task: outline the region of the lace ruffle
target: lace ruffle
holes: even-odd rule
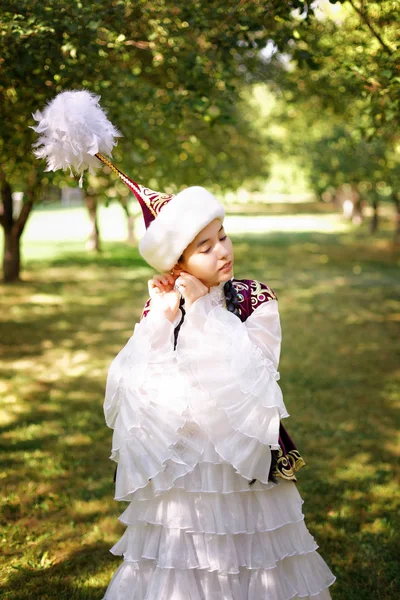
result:
[[[282,480],[267,492],[255,491],[251,493],[241,492],[234,494],[187,492],[174,488],[156,498],[144,501],[134,499],[120,517],[121,522],[127,525],[140,521],[169,528],[185,529],[189,532],[223,534],[252,533],[259,531],[269,531],[303,519],[302,508],[303,501],[294,482]]]
[[[160,485],[158,476],[150,482],[146,487],[137,491],[135,495],[135,499],[140,500],[150,500],[155,496],[160,494],[161,486],[164,491],[173,487],[190,492],[216,493],[231,494],[238,492],[247,493],[245,492],[261,491],[270,489],[277,484],[271,482],[264,484],[258,481],[250,486],[248,480],[241,477],[229,463],[215,463],[203,462],[202,458],[192,470],[177,477],[172,481],[170,480],[168,487],[166,482]],[[177,475],[177,469],[175,469],[173,474]]]
[[[304,600],[330,600],[331,596],[327,588],[336,580],[317,551],[285,558],[277,564],[275,568],[267,569],[249,569],[241,567],[238,574],[198,569],[184,570],[154,567],[152,560],[145,560],[141,563],[124,561],[115,573],[104,600],[154,600],[158,599],[189,600],[252,600],[256,598],[268,598],[268,600],[294,600],[300,598]]]
[[[304,521],[295,523],[291,523],[275,530],[250,534],[228,534],[222,535],[202,533],[193,533],[178,529],[170,529],[157,525],[148,525],[141,523],[129,527],[119,541],[110,551],[116,555],[123,555],[126,561],[140,561],[144,558],[154,560],[154,565],[160,568],[217,570],[232,574],[238,573],[241,566],[249,569],[274,568],[278,562],[289,556],[299,555],[316,550],[318,545],[305,526]]]

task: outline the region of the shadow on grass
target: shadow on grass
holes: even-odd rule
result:
[[[101,598],[113,570],[120,563],[107,552],[123,530],[116,520],[122,505],[113,501],[113,463],[108,460],[112,433],[105,427],[102,409],[108,365],[127,340],[147,298],[147,280],[152,274],[136,250],[123,244],[105,243],[101,255],[66,253],[45,261],[29,261],[29,279],[14,286],[2,286],[1,346],[1,371],[5,418],[2,426],[2,504],[1,521],[8,543],[3,560],[6,598]],[[351,234],[291,233],[233,236],[236,258],[235,277],[256,278],[269,284],[278,294],[283,334],[280,383],[291,418],[284,422],[307,463],[297,479],[308,527],[320,545],[320,551],[338,579],[331,592],[335,600],[369,600],[373,597],[395,600],[398,569],[395,559],[399,552],[394,466],[397,460],[395,399],[398,395],[396,350],[399,337],[398,323],[395,319],[399,291],[398,256],[391,251],[388,234],[383,231],[373,240],[361,229]]]
[[[60,600],[100,600],[104,595],[107,584],[99,583],[104,577],[104,573],[115,567],[118,561],[109,554],[106,544],[99,542],[91,545],[86,545],[72,553],[62,562],[52,566],[46,567],[28,568],[19,567],[14,568],[7,584],[3,589],[3,600],[26,600],[30,598],[37,598],[41,600],[52,600],[56,598]]]

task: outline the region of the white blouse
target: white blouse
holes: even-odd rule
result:
[[[174,329],[180,320],[180,313],[172,324],[167,318],[152,311],[136,325],[132,336],[110,365],[107,379],[104,409],[107,425],[114,429],[111,458],[118,462],[115,499],[131,501],[134,493],[151,484],[154,494],[169,489],[177,478],[192,471],[200,459],[212,462],[228,462],[247,480],[257,479],[262,484],[267,484],[271,461],[271,449],[279,449],[279,419],[289,417],[278,382],[279,376],[278,368],[282,336],[277,299],[271,299],[257,307],[244,323],[226,309],[223,284],[211,288],[208,294],[195,301],[186,313],[174,352]]]

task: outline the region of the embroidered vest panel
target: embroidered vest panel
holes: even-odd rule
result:
[[[233,279],[232,284],[236,290],[240,308],[240,319],[244,322],[252,313],[255,309],[263,303],[273,299],[278,299],[276,293],[267,285],[256,280],[243,280]]]

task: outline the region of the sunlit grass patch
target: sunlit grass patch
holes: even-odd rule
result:
[[[236,256],[235,277],[254,277],[269,284],[278,294],[283,335],[279,380],[290,416],[284,423],[307,463],[297,478],[308,526],[320,546],[320,551],[338,578],[332,592],[334,600],[397,599],[396,587],[399,525],[396,469],[399,460],[397,425],[400,374],[397,355],[399,334],[399,257],[391,248],[391,223],[385,221],[377,237],[370,237],[367,227],[338,226],[337,218],[320,212],[307,226],[309,210],[297,219],[290,207],[289,216],[241,217],[233,234]],[[105,241],[100,256],[85,252],[83,240],[43,241],[40,237],[25,241],[23,282],[12,286],[0,286],[1,369],[1,490],[0,516],[3,550],[0,580],[6,600],[46,599],[99,600],[120,559],[111,556],[109,550],[125,529],[116,519],[126,506],[113,500],[113,463],[109,460],[112,433],[105,425],[102,407],[108,365],[130,336],[147,297],[147,280],[152,272],[135,249],[121,240]]]

